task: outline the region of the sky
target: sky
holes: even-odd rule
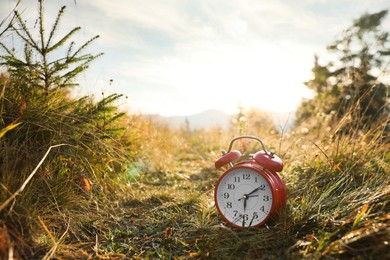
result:
[[[167,116],[195,114],[209,109],[217,109],[229,113],[236,113],[239,106],[246,108],[253,107],[266,111],[292,113],[304,98],[309,98],[312,94],[303,83],[311,79],[315,53],[320,56],[320,61],[325,63],[329,57],[326,48],[345,29],[351,25],[353,20],[367,12],[371,13],[390,8],[390,2],[386,0],[182,0],[59,0],[53,1],[45,0],[46,23],[48,32],[61,6],[67,6],[58,35],[64,35],[77,25],[83,29],[72,39],[79,45],[96,35],[101,36],[85,52],[93,54],[104,52],[103,56],[92,63],[90,69],[78,78],[79,87],[73,90],[74,96],[93,95],[98,99],[113,93],[118,93],[128,97],[122,99],[119,105],[132,113],[149,113]],[[28,24],[33,28],[37,16],[38,2],[31,0],[21,0],[19,8]],[[16,0],[0,0],[0,21],[15,7]],[[385,30],[390,31],[390,18],[383,22]]]

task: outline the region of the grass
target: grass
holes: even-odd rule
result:
[[[111,214],[104,216],[99,216],[87,223],[84,228],[91,234],[89,239],[74,244],[72,240],[65,240],[56,248],[56,257],[93,257],[101,259],[154,258],[172,259],[177,258],[249,259],[276,258],[300,259],[305,258],[342,258],[373,259],[389,257],[390,218],[389,151],[387,144],[380,144],[373,140],[367,143],[358,140],[352,141],[345,137],[334,141],[327,140],[316,143],[308,140],[308,136],[293,134],[284,137],[281,153],[286,165],[282,175],[289,192],[286,210],[269,221],[263,228],[245,230],[237,230],[226,225],[217,214],[213,200],[213,188],[222,171],[213,169],[213,161],[220,155],[214,150],[219,145],[224,148],[219,138],[223,139],[218,131],[210,132],[202,131],[191,134],[180,132],[171,133],[166,129],[153,137],[172,148],[172,155],[156,150],[146,158],[136,177],[121,185],[122,189],[113,205]],[[277,136],[270,136],[270,140],[277,141]]]
[[[2,211],[0,237],[3,241],[2,255],[12,254],[25,258],[61,259],[66,258],[78,259],[179,258],[245,259],[280,258],[296,259],[345,258],[370,259],[385,258],[389,256],[390,218],[390,207],[389,144],[383,141],[382,135],[372,131],[362,135],[333,137],[330,132],[320,133],[292,132],[282,135],[276,134],[249,132],[262,138],[269,149],[275,150],[286,166],[281,174],[288,190],[288,198],[286,210],[269,220],[265,226],[255,229],[237,230],[226,225],[216,212],[213,195],[214,187],[223,170],[214,170],[214,161],[237,133],[215,129],[191,131],[185,128],[175,130],[148,120],[134,117],[122,121],[132,130],[118,140],[130,140],[133,149],[129,150],[134,161],[121,166],[115,159],[121,148],[113,141],[114,146],[95,134],[94,137],[109,153],[98,159],[90,149],[73,150],[58,151],[43,164],[42,168],[10,206]],[[261,148],[249,142],[239,142],[235,148],[248,154]],[[90,169],[83,176],[71,169],[74,162],[80,162],[78,169]],[[17,186],[12,177],[2,181]],[[51,132],[56,133],[56,124],[51,124]],[[12,189],[3,184],[3,193]],[[250,128],[236,131],[254,131]],[[97,148],[98,156],[104,155]],[[11,134],[17,127],[4,136]]]

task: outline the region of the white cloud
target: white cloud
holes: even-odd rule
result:
[[[238,99],[246,106],[258,106],[265,109],[280,110],[291,110],[299,103],[301,96],[306,94],[302,83],[310,78],[310,71],[315,51],[323,54],[326,45],[332,41],[334,36],[351,23],[351,19],[357,17],[366,11],[379,10],[390,5],[384,0],[361,0],[358,4],[351,0],[336,1],[308,0],[293,1],[285,0],[226,0],[222,1],[172,0],[163,1],[159,0],[115,0],[73,1],[69,0],[53,1],[46,0],[49,21],[55,17],[60,6],[64,4],[68,6],[62,26],[65,31],[79,25],[84,29],[75,41],[82,42],[99,33],[102,39],[89,49],[92,53],[103,51],[107,54],[93,65],[92,75],[85,78],[85,85],[89,86],[83,91],[89,93],[98,92],[108,84],[109,79],[113,78],[117,91],[129,95],[129,102],[136,108],[148,112],[160,112],[166,114],[182,114],[198,112],[209,107],[223,109],[231,112],[236,108]],[[36,1],[22,1],[27,17],[35,21],[37,6]],[[5,2],[1,1],[0,16],[4,13]],[[12,4],[16,1],[8,1],[8,9]]]
[[[197,103],[198,107],[206,104],[213,107],[230,111],[234,111],[237,105],[237,101],[241,100],[247,106],[258,106],[264,109],[290,111],[298,104],[301,94],[297,89],[303,90],[302,82],[309,76],[311,62],[299,61],[300,57],[306,50],[298,46],[287,45],[282,47],[259,43],[245,48],[235,45],[220,45],[218,50],[211,52],[200,49],[193,52],[183,52],[178,55],[165,56],[161,58],[148,58],[122,63],[118,69],[123,76],[129,78],[129,90],[138,78],[142,79],[144,86],[161,86],[153,91],[157,97],[167,94],[180,96],[185,103],[178,113],[187,113],[192,109],[186,108],[193,103]],[[151,102],[149,110],[167,114],[164,107],[155,102]],[[151,97],[149,90],[137,91],[138,93],[142,92]],[[307,70],[301,70],[302,65]],[[164,97],[165,101],[170,98]]]

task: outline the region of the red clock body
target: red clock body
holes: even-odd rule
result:
[[[216,160],[215,165],[217,169],[226,165],[231,165],[219,178],[215,187],[214,194],[215,204],[218,212],[223,219],[231,226],[238,228],[249,228],[263,226],[269,218],[269,217],[285,208],[287,199],[287,191],[281,177],[278,172],[283,169],[283,164],[280,158],[271,153],[265,151],[260,151],[250,156],[249,160],[243,160],[233,165],[233,161],[239,160],[241,154],[238,150],[231,150],[233,142],[238,139],[247,138],[259,140],[264,147],[260,139],[250,136],[242,136],[232,140],[228,152],[223,152],[223,156]]]

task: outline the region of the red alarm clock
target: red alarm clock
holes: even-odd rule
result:
[[[262,140],[254,136],[240,136],[231,140],[228,151],[222,151],[222,156],[215,161],[215,166],[217,169],[227,165],[231,166],[221,176],[216,184],[214,194],[215,204],[219,214],[230,226],[241,228],[259,227],[264,224],[271,215],[285,208],[287,197],[286,187],[278,173],[282,171],[283,165],[281,159],[272,152],[267,151]],[[259,141],[263,149],[254,154],[250,154],[249,158],[239,161],[234,166],[232,162],[242,157],[241,152],[237,150],[232,150],[234,141],[241,139],[253,139]]]

